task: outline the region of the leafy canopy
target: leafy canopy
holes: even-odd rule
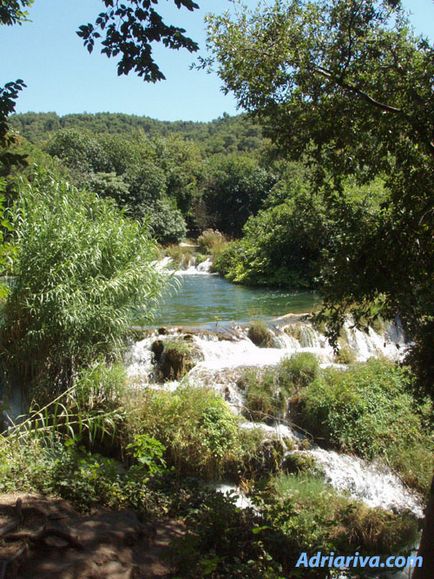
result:
[[[433,142],[434,97],[431,84],[434,71],[433,49],[426,39],[413,35],[399,0],[277,1],[251,12],[242,7],[234,14],[209,17],[209,46],[226,90],[234,93],[241,107],[255,114],[262,120],[281,153],[295,160],[305,154],[314,162],[317,184],[325,189],[328,206],[332,210],[341,200],[345,178],[351,174],[359,184],[383,176],[389,193],[377,212],[360,222],[354,215],[348,220],[343,206],[339,225],[341,229],[328,253],[328,264],[321,273],[326,310],[331,314],[330,333],[337,340],[339,329],[349,309],[357,319],[377,315],[380,309],[388,317],[399,313],[409,331],[424,340],[433,335],[433,278],[434,246],[431,233],[434,228],[432,185],[434,181]]]

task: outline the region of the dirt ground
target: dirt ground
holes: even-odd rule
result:
[[[183,534],[183,527],[181,521],[167,520],[153,524],[140,521],[136,513],[130,510],[120,511],[97,511],[84,515],[75,511],[67,501],[40,496],[19,494],[21,495],[0,495],[0,579],[53,579],[127,579],[172,577],[171,569],[168,560],[168,549],[173,539]]]

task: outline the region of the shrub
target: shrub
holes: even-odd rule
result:
[[[204,253],[212,255],[221,251],[226,242],[224,235],[220,232],[216,230],[211,229],[207,229],[198,237],[197,242],[200,248]]]
[[[306,387],[319,376],[320,369],[317,357],[314,354],[304,352],[297,353],[288,358],[283,359],[278,366],[277,370],[277,374],[280,387],[287,392],[298,390]]]
[[[407,370],[385,361],[371,360],[365,363],[352,365],[346,372],[330,369],[323,371],[322,376],[310,384],[301,394],[301,403],[298,409],[298,422],[307,430],[326,443],[348,452],[354,452],[366,458],[382,457],[406,477],[407,481],[418,488],[426,490],[426,485],[431,476],[432,460],[429,456],[432,446],[428,434],[424,432],[423,423],[416,401],[409,392],[411,377]],[[415,476],[415,472],[419,472],[419,482]]]
[[[282,440],[276,437],[272,437],[264,438],[264,432],[259,428],[249,429],[241,428],[239,434],[239,442],[241,449],[240,457],[237,457],[237,461],[234,465],[234,473],[244,481],[248,481],[257,480],[264,477],[268,478],[272,474],[279,470],[284,455],[291,443],[288,441],[283,442]]]
[[[221,247],[221,251],[214,257],[213,266],[213,270],[223,276],[227,277],[231,269],[240,249],[240,242],[236,241],[232,241]]]
[[[255,369],[247,369],[242,376],[240,382],[245,390],[245,405],[244,414],[253,421],[260,421],[271,422],[284,414],[286,409],[286,400],[280,391],[275,372],[273,369],[262,371]]]
[[[399,515],[380,509],[374,509],[337,493],[333,488],[324,483],[321,479],[307,475],[296,476],[279,474],[270,481],[266,490],[261,496],[264,502],[264,514],[271,524],[282,532],[286,538],[286,547],[289,557],[298,557],[299,551],[322,550],[326,552],[331,550],[343,553],[351,553],[357,550],[372,554],[385,554],[396,553],[407,547],[411,546],[417,535],[417,521],[409,515]]]
[[[316,462],[313,456],[302,452],[295,451],[287,454],[286,455],[282,466],[282,470],[287,473],[292,474],[308,473],[311,474],[319,474],[319,470]]]
[[[274,342],[273,335],[264,322],[260,321],[254,321],[249,325],[248,332],[248,337],[256,346],[265,348],[273,346]]]
[[[193,258],[193,254],[190,247],[184,247],[177,245],[168,245],[164,250],[164,254],[172,259],[176,268],[179,269],[187,268]]]
[[[306,387],[319,373],[319,365],[316,357],[309,353],[300,353],[284,359],[280,362],[276,368],[263,370],[247,369],[242,376],[238,385],[245,390],[245,409],[244,414],[252,420],[269,422],[286,415],[288,404],[288,398],[301,388]]]
[[[167,448],[166,457],[168,464],[174,466],[178,475],[197,475],[212,479],[218,477],[233,468],[234,461],[238,461],[242,453],[238,438],[238,420],[224,400],[216,393],[211,390],[187,386],[179,387],[174,393],[149,390],[130,398],[128,415],[129,431],[134,434],[146,434],[160,441]]]
[[[347,346],[340,346],[335,355],[335,359],[337,363],[344,364],[348,365],[356,362],[356,356],[352,350]]]

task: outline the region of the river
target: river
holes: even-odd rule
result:
[[[166,290],[155,317],[154,325],[158,326],[175,325],[202,325],[214,322],[225,322],[234,321],[245,322],[254,319],[267,319],[289,313],[301,313],[311,311],[320,303],[319,296],[313,292],[299,292],[284,290],[275,290],[264,288],[252,288],[233,284],[218,275],[204,274],[192,275],[178,275]]]

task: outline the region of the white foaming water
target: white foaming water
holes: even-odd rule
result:
[[[196,258],[192,256],[184,268],[177,270],[173,269],[173,258],[166,256],[154,264],[156,269],[162,273],[174,274],[179,276],[190,275],[211,275],[212,260],[209,258],[198,264],[196,264]]]
[[[192,340],[202,353],[204,359],[195,366],[188,376],[198,382],[204,370],[211,372],[239,369],[250,367],[260,367],[275,366],[283,359],[299,352],[307,352],[315,354],[323,367],[336,366],[342,368],[342,365],[336,365],[335,354],[326,337],[314,328],[310,322],[308,320],[295,324],[290,324],[282,329],[273,328],[275,344],[279,347],[265,348],[257,347],[247,336],[247,331],[238,327],[228,340],[206,332],[195,334]],[[377,334],[371,327],[366,333],[353,328],[347,323],[344,329],[346,340],[357,361],[365,361],[371,357],[382,356],[394,360],[401,360],[406,348],[404,336],[399,324],[391,324],[384,335]],[[165,340],[168,336],[155,334],[135,344],[131,350],[128,370],[129,376],[140,376],[144,382],[152,381],[153,357],[150,348],[155,339]],[[178,335],[174,329],[170,334],[171,340]],[[233,386],[235,380],[229,380],[227,384]]]
[[[240,424],[240,428],[248,430],[260,430],[264,433],[265,437],[277,438],[283,442],[288,439],[296,443],[300,442],[304,437],[299,433],[286,424],[277,423],[273,425],[257,422],[247,421]]]
[[[226,496],[232,496],[235,500],[235,507],[242,509],[251,508],[254,510],[256,510],[252,502],[237,486],[230,484],[220,483],[210,485],[214,490]]]
[[[175,275],[181,275],[179,276],[188,275],[211,275],[212,260],[208,258],[202,262],[196,265],[194,257],[192,259],[187,268],[175,271]]]
[[[338,491],[349,493],[351,497],[361,500],[370,507],[377,507],[397,511],[410,510],[417,518],[423,518],[423,512],[422,501],[416,494],[409,490],[393,472],[384,465],[368,462],[360,458],[318,448],[307,451],[298,451],[312,456],[323,470],[327,481]]]

